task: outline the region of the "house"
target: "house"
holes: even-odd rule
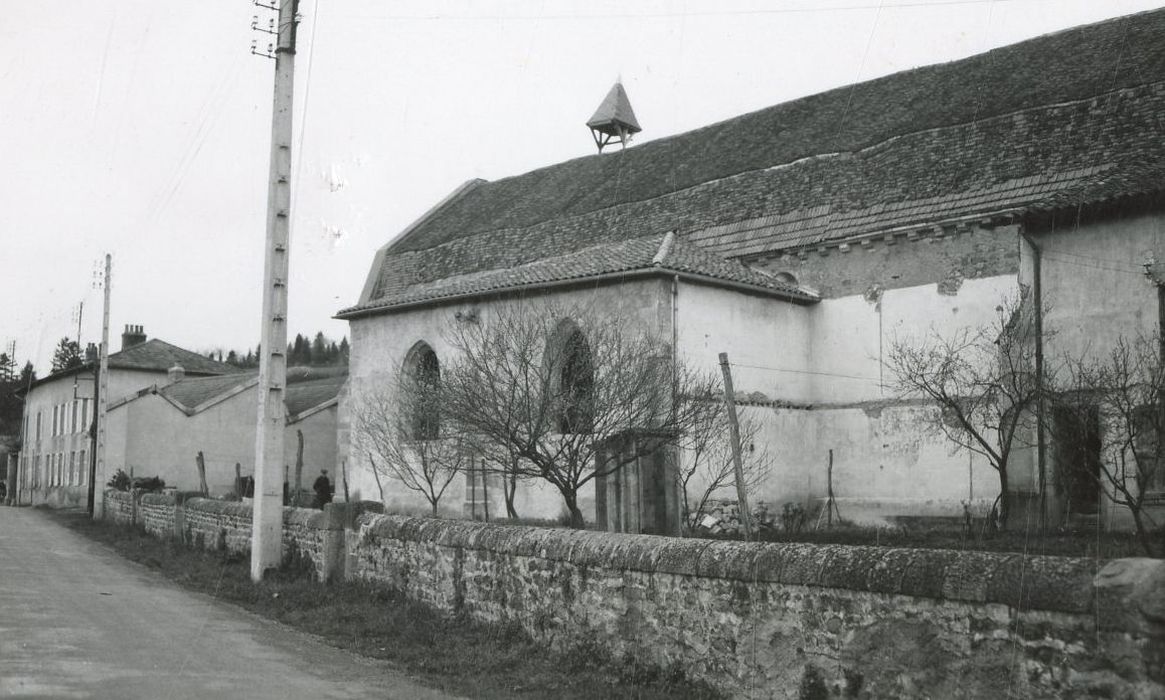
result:
[[[889,391],[884,351],[896,337],[931,330],[945,334],[988,324],[1002,302],[1036,288],[1053,310],[1042,318],[1046,354],[1074,355],[1125,332],[1154,329],[1162,311],[1156,289],[1141,273],[1146,261],[1163,259],[1162,189],[1165,177],[1165,11],[1152,11],[1052,34],[950,63],[919,68],[777,105],[678,135],[572,160],[493,182],[474,180],[459,188],[377,252],[359,301],[336,315],[351,324],[351,394],[388,382],[422,346],[442,363],[453,358],[443,330],[467,317],[488,323],[495,308],[515,298],[584,302],[637,320],[693,365],[715,370],[719,352],[729,355],[742,412],[756,419],[776,466],[758,496],[771,504],[820,500],[832,489],[846,518],[875,521],[899,515],[960,515],[964,503],[986,510],[1000,493],[999,479],[983,458],[951,447],[933,428],[936,407]],[[1007,498],[1029,501],[1041,474],[1056,471],[1052,445],[1018,454]],[[527,502],[531,516],[553,517],[558,511],[551,497]],[[347,448],[355,472],[368,473],[360,455]],[[369,476],[354,477],[369,491]]]
[[[51,374],[31,384],[25,396],[23,427],[23,446],[19,458],[18,495],[20,503],[67,505],[85,504],[88,498],[93,452],[92,429],[96,407],[95,396],[97,365],[95,352],[90,352],[87,361],[76,367]],[[108,397],[111,404],[143,388],[165,381],[169,369],[178,365],[191,377],[230,375],[240,372],[238,368],[218,362],[158,339],[147,339],[142,325],[127,325],[121,337],[121,349],[108,357]]]
[[[258,374],[252,371],[216,376],[189,377],[176,367],[166,379],[108,404],[108,412],[105,480],[120,469],[138,476],[156,476],[178,490],[197,490],[203,487],[196,460],[201,456],[208,493],[218,496],[237,492],[236,476],[248,477],[254,474]],[[337,463],[336,438],[337,396],[347,379],[342,368],[318,368],[290,367],[284,401],[287,409],[284,444],[287,461],[287,481],[294,486],[296,463],[302,466],[302,483],[309,486],[323,468],[336,476],[337,488],[341,488],[342,465]]]

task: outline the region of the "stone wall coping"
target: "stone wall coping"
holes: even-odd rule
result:
[[[143,493],[140,498],[140,503],[144,505],[169,506],[175,505],[175,496],[172,494],[156,493]]]
[[[787,543],[750,543],[489,524],[480,522],[370,514],[364,513],[357,520],[362,538],[388,539],[568,562],[575,565],[781,584],[837,588],[886,594],[1006,605],[1015,608],[1081,613],[1095,613],[1098,597],[1094,588],[1094,576],[1107,562],[1079,558],[946,550]],[[1152,574],[1165,583],[1165,561]]]
[[[128,502],[132,501],[132,495],[130,492],[115,490],[117,489],[110,489],[105,491],[106,497],[114,501]]]
[[[323,511],[314,509],[285,506],[283,509],[283,521],[284,525],[294,525],[311,528],[320,529],[338,529],[329,527],[329,520]]]
[[[185,502],[186,511],[200,511],[222,515],[250,518],[252,517],[252,504],[234,501],[224,501],[207,498],[191,498]]]

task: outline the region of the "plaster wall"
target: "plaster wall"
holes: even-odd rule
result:
[[[964,280],[956,291],[940,291],[940,283],[884,289],[869,294],[826,299],[811,309],[813,333],[811,337],[812,377],[811,399],[816,403],[867,401],[893,398],[893,378],[884,367],[885,356],[896,339],[907,340],[933,333],[948,337],[961,329],[987,327],[997,320],[996,308],[1019,295],[1017,276],[1013,275]]]
[[[1029,235],[1038,249],[1044,312],[1046,372],[1054,384],[1068,374],[1067,365],[1074,361],[1104,361],[1120,338],[1131,341],[1141,337],[1152,343],[1159,327],[1158,289],[1145,272],[1165,279],[1165,212],[1140,209],[1131,213],[1119,213],[1098,219],[1049,221],[1034,225]],[[1133,529],[1131,513],[1102,497],[1100,502],[1102,526],[1117,529]],[[1161,476],[1145,513],[1157,524],[1165,523],[1165,476]],[[1022,275],[1026,284],[1034,281],[1035,250],[1024,245]],[[1054,446],[1049,447],[1046,459],[1049,482],[1057,492],[1055,481],[1060,478]],[[1107,452],[1105,459],[1112,460],[1115,456]],[[1070,507],[1066,501],[1059,506]]]
[[[145,394],[109,412],[106,471],[100,482],[103,486],[119,468],[128,472],[131,464],[137,477],[159,476],[169,486],[183,491],[199,488],[196,454],[203,451],[207,484],[212,496],[235,491],[235,464],[239,463],[242,476],[253,475],[256,426],[255,390],[249,389],[189,416],[157,394]],[[297,443],[296,430],[304,431],[304,482],[307,489],[322,468],[328,468],[341,496],[343,488],[331,470],[335,462],[336,428],[336,409],[334,405],[285,427],[285,462],[289,467],[288,478],[293,481]]]
[[[566,308],[581,307],[598,314],[607,313],[659,337],[663,343],[671,344],[671,281],[650,279],[558,290],[548,294],[535,294],[419,308],[351,320],[350,325],[352,342],[349,369],[348,411],[360,401],[362,393],[389,386],[401,370],[407,353],[422,340],[433,349],[442,364],[449,362],[454,351],[446,335],[447,329],[457,322],[457,314],[476,315],[477,323],[488,324],[501,307],[519,303],[537,309],[553,305]],[[556,518],[561,510],[561,495],[539,484],[521,484],[518,500],[521,517]],[[366,499],[380,497],[376,481],[365,456],[361,454],[349,435],[347,449],[350,485]],[[402,512],[420,512],[429,508],[423,496],[403,488],[399,482],[381,476],[386,507]],[[464,484],[451,484],[441,505],[447,514],[463,514]],[[593,490],[589,484],[580,494],[579,506],[588,519],[594,518]]]
[[[285,463],[289,465],[288,481],[294,489],[296,456],[298,447],[297,431],[302,431],[304,442],[302,488],[309,489],[322,470],[326,469],[335,489],[335,494],[338,499],[343,499],[342,469],[337,466],[337,408],[334,404],[295,422],[287,424],[285,429],[284,450]],[[249,391],[243,393],[254,400],[254,395]],[[252,463],[254,447],[252,442]]]
[[[678,287],[676,318],[678,353],[692,368],[719,376],[720,372],[718,354],[727,351],[732,368],[734,388],[738,392],[761,394],[757,399],[801,402],[809,400],[812,394],[812,378],[807,372],[812,365],[811,330],[811,307],[709,286],[681,282]]]

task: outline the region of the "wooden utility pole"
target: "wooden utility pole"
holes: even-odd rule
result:
[[[101,344],[99,350],[99,363],[96,394],[96,433],[93,465],[93,472],[90,479],[90,511],[94,520],[101,520],[104,515],[104,498],[96,498],[97,481],[104,481],[106,474],[105,450],[106,446],[106,418],[108,398],[108,370],[111,281],[111,255],[106,253],[103,286],[103,314]]]
[[[742,464],[740,430],[736,411],[731,371],[727,353],[719,353],[719,361],[723,374],[726,410],[729,422],[731,443],[735,476],[739,513],[746,541],[750,541],[752,537],[751,515],[748,502]]]
[[[275,67],[268,207],[265,243],[265,255],[257,427],[254,469],[255,481],[251,561],[251,578],[259,582],[267,570],[277,567],[281,558],[283,445],[285,417],[287,283],[288,279],[293,78],[298,0],[280,0],[274,52]]]

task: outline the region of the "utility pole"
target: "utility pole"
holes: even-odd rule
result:
[[[752,531],[751,518],[744,479],[742,462],[740,433],[735,403],[731,371],[727,353],[719,353],[719,361],[723,374],[726,410],[730,428],[730,434],[736,486],[738,497],[738,506],[739,514],[746,541],[752,541]]]
[[[290,194],[293,78],[298,0],[279,0],[278,18],[274,29],[260,30],[255,20],[251,27],[277,36],[273,52],[275,69],[268,205],[266,229],[260,365],[258,392],[258,415],[255,452],[251,578],[259,582],[267,570],[278,566],[281,555],[282,521],[282,487],[285,417],[287,283],[289,267]]]
[[[99,350],[99,359],[96,395],[96,434],[89,485],[89,510],[94,520],[102,520],[104,513],[104,499],[96,498],[96,482],[105,477],[106,416],[108,389],[108,368],[111,283],[111,255],[106,253],[103,286],[103,316],[101,344]]]

